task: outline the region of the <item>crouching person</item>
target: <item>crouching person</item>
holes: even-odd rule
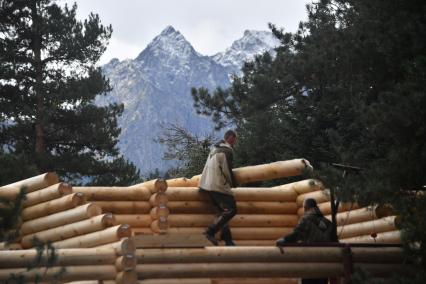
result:
[[[282,246],[289,243],[299,242],[308,243],[312,243],[331,242],[335,240],[333,236],[333,227],[332,222],[326,219],[318,207],[315,199],[309,198],[304,200],[304,214],[292,233],[277,240],[276,242],[276,246]],[[302,279],[302,284],[328,284],[328,279],[311,279]]]

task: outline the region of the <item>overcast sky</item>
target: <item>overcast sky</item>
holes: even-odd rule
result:
[[[101,59],[102,64],[115,57],[121,59],[134,58],[146,47],[149,42],[167,26],[171,25],[183,34],[186,39],[191,43],[198,52],[205,55],[211,55],[224,50],[231,45],[233,41],[241,37],[245,29],[258,30],[268,30],[268,23],[272,23],[288,31],[295,32],[300,21],[305,20],[307,15],[305,5],[311,0],[76,0],[60,0],[60,2],[71,4],[77,1],[77,18],[82,19],[86,18],[90,12],[99,14],[102,23],[106,25],[112,24],[113,34],[106,52]]]

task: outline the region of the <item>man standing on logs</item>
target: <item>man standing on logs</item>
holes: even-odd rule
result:
[[[215,234],[221,229],[221,240],[223,240],[227,246],[231,246],[235,245],[232,240],[232,235],[228,223],[237,213],[236,202],[231,188],[236,186],[236,184],[232,170],[233,156],[233,147],[236,142],[237,138],[236,132],[232,130],[228,130],[224,136],[224,140],[221,140],[219,143],[215,144],[208,157],[200,180],[200,190],[208,194],[213,204],[220,212],[218,217],[213,224],[208,227],[204,233],[207,239],[215,245],[218,245],[218,241],[215,238]]]
[[[308,244],[317,243],[331,242],[334,240],[333,235],[333,227],[332,222],[326,219],[318,207],[315,199],[310,198],[305,199],[303,204],[305,213],[292,233],[276,241],[276,246],[280,247],[286,244],[300,241],[304,243],[310,243]],[[311,279],[302,279],[302,284],[327,284],[329,280],[325,278],[321,279]]]

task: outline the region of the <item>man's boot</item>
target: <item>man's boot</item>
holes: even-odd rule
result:
[[[235,244],[232,239],[232,235],[230,229],[228,225],[226,225],[222,228],[221,233],[221,241],[222,239],[225,243],[225,246],[235,246]]]
[[[219,243],[218,242],[215,238],[214,228],[213,230],[210,226],[203,234],[207,239],[208,240],[215,246],[218,246]]]

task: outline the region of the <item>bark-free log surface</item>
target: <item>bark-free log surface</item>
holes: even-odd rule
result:
[[[149,201],[152,207],[161,206],[166,206],[166,205],[168,201],[168,197],[165,193],[157,192],[159,193],[155,193],[150,197]]]
[[[295,160],[282,161],[274,162],[274,163],[251,166],[244,167],[233,169],[234,176],[238,184],[245,184],[254,182],[259,181],[263,181],[281,178],[301,175],[306,171],[312,171],[312,167],[308,161],[304,159],[293,159]],[[200,175],[191,178],[194,182],[197,181],[197,187]]]
[[[115,222],[114,216],[110,213],[105,214],[101,215],[85,220],[50,229],[33,234],[27,235],[23,237],[21,243],[23,248],[28,248],[33,246],[33,238],[37,238],[45,242],[49,241],[54,242],[71,238],[77,236],[86,234],[102,230],[108,227],[113,225]]]
[[[137,282],[140,284],[298,284],[300,280],[289,278],[282,278],[278,277],[274,278],[237,278],[234,277],[230,278],[190,278],[168,279],[148,279]],[[80,283],[83,284],[98,284],[96,283]],[[76,282],[72,284],[77,284]]]
[[[0,197],[10,198],[15,196],[20,192],[21,187],[25,187],[27,193],[31,192],[50,186],[59,182],[59,179],[56,173],[52,172],[48,172],[40,175],[10,184],[0,187]]]
[[[165,205],[161,205],[159,206],[153,207],[150,212],[151,219],[156,220],[160,218],[161,217],[167,218],[169,216],[170,212],[170,211]]]
[[[378,232],[374,239],[372,235],[366,235],[349,238],[344,239],[340,239],[340,242],[347,243],[370,243],[391,244],[400,244],[401,242],[401,232],[399,231],[390,231],[388,232],[379,233]]]
[[[122,238],[120,241],[100,246],[99,246],[95,248],[104,249],[113,249],[114,251],[117,255],[132,254],[135,252],[135,248],[136,248],[134,239],[133,238],[129,238],[125,237],[127,238]]]
[[[232,234],[234,240],[268,240],[277,239],[293,231],[293,228],[273,227],[268,228],[268,227],[244,227],[242,228],[231,228]],[[201,234],[205,231],[206,227],[179,227],[175,228],[169,227],[167,231],[168,234]]]
[[[149,213],[152,208],[152,207],[148,201],[93,201],[92,203],[97,205],[102,208],[103,212],[107,212],[115,214],[145,214]]]
[[[134,187],[74,187],[73,190],[75,192],[81,192],[86,195],[88,200],[93,201],[148,201],[151,195],[151,193],[149,189],[143,186],[136,186]]]
[[[330,201],[330,197],[329,192],[328,190],[317,190],[319,191],[310,192],[299,195],[298,196],[296,200],[297,204],[299,207],[303,207],[303,203],[305,199],[309,198],[313,198],[318,203],[316,204],[325,202]]]
[[[26,208],[22,211],[21,216],[23,221],[32,220],[49,215],[70,209],[86,203],[85,197],[83,193],[72,193],[74,194],[67,195],[60,198],[48,201],[32,206]]]
[[[0,269],[0,280],[4,281],[10,279],[14,275],[17,277],[23,276],[26,281],[34,281],[37,279],[43,281],[55,281],[59,280],[64,281],[87,280],[111,280],[116,278],[116,270],[115,265],[93,265],[91,266],[72,266],[50,267],[49,269],[43,268],[36,268],[29,270],[26,268]]]
[[[232,188],[232,192],[234,193],[234,196],[237,201],[257,201],[255,202],[264,201],[296,201],[297,194],[293,190],[285,188],[286,189],[278,188],[254,188],[240,187],[238,188]],[[209,197],[206,193],[201,191],[197,188],[179,187],[169,187],[166,193],[169,201],[210,201]]]
[[[87,248],[99,246],[105,244],[116,242],[125,237],[131,237],[131,231],[130,226],[125,224],[123,225],[119,225],[99,231],[92,233],[76,237],[53,243],[54,247],[59,248],[82,248],[89,247]]]
[[[397,220],[395,216],[387,217],[371,221],[362,222],[344,226],[337,227],[337,233],[340,239],[345,239],[365,235],[369,235],[375,233],[379,233],[396,230],[396,224]]]
[[[293,263],[297,262],[301,263],[308,262],[329,262],[327,263],[340,262],[343,260],[342,251],[342,247],[283,247],[283,254],[278,247],[207,247],[205,248],[183,248],[151,249],[136,249],[137,262],[140,264],[167,263],[215,263],[248,262],[288,262]],[[362,254],[362,251],[358,251],[358,254]]]
[[[185,264],[138,264],[136,268],[139,279],[154,278],[163,278],[208,277],[263,277],[267,275],[270,277],[301,277],[308,278],[331,277],[338,277],[343,276],[343,264],[337,263],[305,263],[302,265],[299,263],[268,263],[266,266],[265,263],[242,263],[192,263],[191,265]]]
[[[349,202],[347,203],[340,203],[338,210],[338,212],[346,212],[352,210],[358,209],[360,208],[358,204],[357,203],[353,203]],[[330,215],[331,213],[331,206],[330,202],[326,202],[318,204],[318,206],[321,212],[325,215]],[[298,209],[298,215],[301,216],[304,214],[304,210],[303,207]]]
[[[134,270],[137,264],[137,261],[135,256],[133,255],[135,254],[127,254],[120,256],[116,259],[115,264],[117,271],[127,271]]]
[[[337,225],[339,226],[348,225],[356,223],[360,223],[362,222],[374,220],[378,218],[375,212],[375,208],[359,208],[361,209],[357,209],[349,211],[338,213],[336,216]],[[331,215],[328,215],[325,217],[331,220]]]
[[[132,227],[150,227],[152,220],[151,216],[147,214],[116,214],[115,217],[115,223],[116,225],[123,224],[127,224],[131,226]]]
[[[89,249],[59,249],[55,250],[55,259],[54,266],[92,265],[107,264],[114,264],[117,257],[113,248],[91,248]],[[0,268],[12,268],[27,267],[38,263],[41,265],[45,265],[51,260],[51,256],[46,250],[39,254],[36,249],[30,249],[26,250],[6,251],[0,251]]]
[[[239,214],[297,214],[298,207],[295,202],[286,202],[282,201],[274,202],[273,201],[269,202],[245,201],[237,201],[237,209]],[[217,213],[217,209],[214,207],[210,201],[169,201],[167,204],[171,214],[183,214],[187,213],[192,214],[206,214]]]
[[[63,225],[72,223],[95,216],[102,214],[102,209],[98,206],[94,204],[89,203],[78,207],[47,216],[25,222],[21,225],[21,235],[25,235],[45,230]]]
[[[242,214],[238,214],[232,218],[229,224],[232,228],[235,227],[293,227],[297,225],[298,219],[298,215],[277,215],[279,214],[271,215],[273,214],[263,215],[248,214],[246,215]],[[168,222],[171,227],[201,227],[210,225],[214,221],[216,217],[215,215],[201,214],[173,214],[168,216]]]
[[[166,233],[169,227],[169,224],[167,218],[163,217],[162,217],[157,220],[155,220],[152,222],[150,227],[153,232],[156,233],[161,234]]]
[[[72,192],[72,186],[66,183],[58,183],[47,187],[27,194],[25,199],[23,203],[24,207],[28,207],[31,206],[47,201],[59,198],[62,196],[73,193]]]
[[[141,186],[145,187],[149,189],[151,193],[164,192],[167,190],[168,184],[164,179],[155,179],[153,180],[147,181],[142,183],[131,186],[128,188],[132,188],[136,187]]]

